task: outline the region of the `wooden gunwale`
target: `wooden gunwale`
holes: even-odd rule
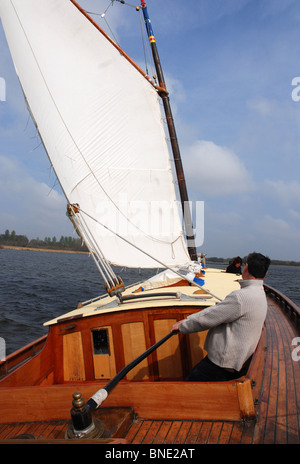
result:
[[[30,343],[24,347],[7,356],[0,364],[0,379],[10,373],[15,369],[16,369],[21,365],[33,357],[40,352],[43,348],[47,340],[48,334],[47,334]]]
[[[283,309],[289,318],[294,324],[296,328],[300,330],[300,308],[291,300],[282,293],[281,292],[266,284],[264,284],[264,288],[267,296],[268,296],[275,301],[278,302],[279,306]]]

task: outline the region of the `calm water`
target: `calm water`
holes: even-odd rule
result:
[[[10,353],[41,336],[47,333],[47,328],[43,327],[43,323],[75,308],[79,301],[85,301],[105,293],[100,275],[91,257],[83,254],[48,253],[44,252],[11,250],[0,250],[0,335],[6,342],[6,355]],[[300,278],[300,267],[271,266],[265,282],[283,293],[300,306],[299,282]],[[151,276],[153,271],[144,271],[123,269],[119,271],[125,284],[134,283]],[[213,267],[225,267],[214,263]]]

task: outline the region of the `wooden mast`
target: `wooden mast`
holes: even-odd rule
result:
[[[163,73],[155,39],[145,0],[141,0],[141,5],[147,31],[156,71],[159,84],[159,94],[162,99],[167,122],[170,139],[175,166],[179,189],[185,227],[188,249],[191,260],[197,261],[197,253],[194,236],[192,220],[183,168],[178,141],[171,109],[169,95],[167,91]]]

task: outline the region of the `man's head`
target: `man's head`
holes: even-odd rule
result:
[[[267,257],[259,253],[254,252],[249,254],[247,258],[246,265],[243,272],[243,279],[248,278],[263,279],[267,273],[271,260]]]

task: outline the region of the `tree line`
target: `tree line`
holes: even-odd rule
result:
[[[44,240],[38,238],[29,240],[26,235],[17,235],[15,231],[10,231],[7,229],[4,234],[0,234],[0,249],[1,245],[34,248],[39,248],[60,250],[81,251],[87,252],[88,250],[86,246],[82,242],[80,238],[76,238],[69,236],[61,236],[59,240],[55,237],[45,237]],[[276,260],[272,259],[270,264],[277,265],[300,266],[300,262],[284,260]],[[228,264],[233,258],[206,257],[206,261],[212,263],[221,263]],[[245,256],[242,260],[245,264],[247,256]]]
[[[46,237],[43,239],[37,238],[29,240],[26,235],[18,235],[14,230],[10,232],[7,228],[4,234],[0,234],[0,245],[13,246],[31,248],[40,248],[60,250],[81,251],[88,251],[85,245],[83,245],[80,238],[76,238],[69,236],[61,236],[59,240],[55,237]]]

